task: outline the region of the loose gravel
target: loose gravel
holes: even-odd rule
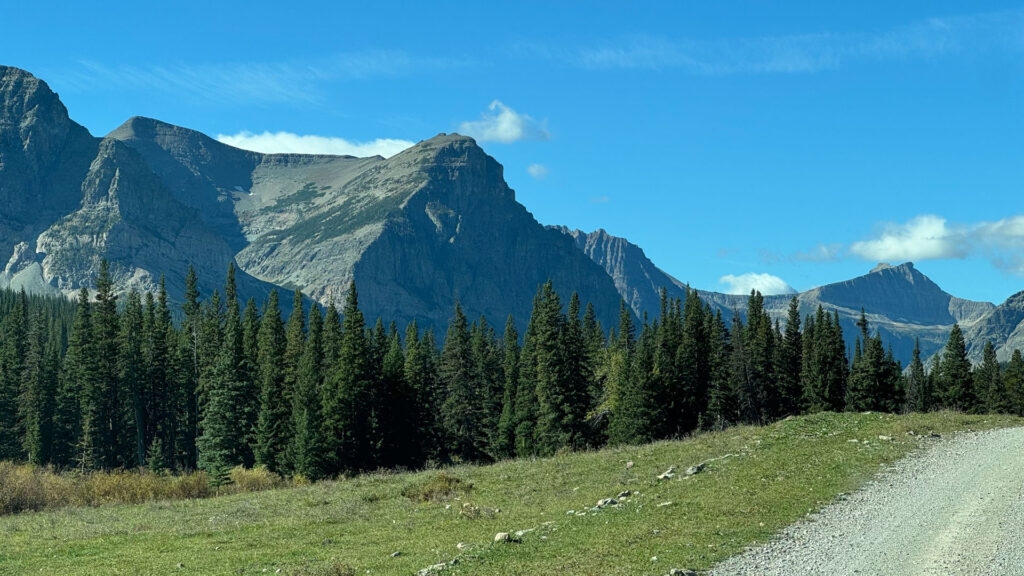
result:
[[[1024,427],[990,431],[966,433],[940,440],[890,467],[866,486],[784,531],[777,539],[724,562],[710,572],[708,576],[791,576],[795,575],[862,576],[1024,576]]]

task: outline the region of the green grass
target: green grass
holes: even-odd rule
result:
[[[825,414],[789,419],[764,428],[742,427],[685,440],[481,466],[403,474],[373,474],[332,483],[207,499],[69,509],[0,517],[0,574],[226,574],[249,573],[318,574],[414,574],[423,567],[459,559],[441,574],[527,575],[546,574],[662,575],[672,568],[704,569],[781,529],[867,480],[882,467],[921,445],[920,435],[908,436],[906,431],[950,433],[960,430],[1024,425],[1021,419],[1003,416],[969,416],[945,412],[925,415]],[[614,497],[626,489],[635,493],[618,507],[590,511],[600,498]],[[494,534],[534,528],[515,543],[493,543]],[[736,455],[709,463],[703,472],[690,478],[681,473],[689,466],[728,454]],[[672,480],[657,481],[656,476],[673,465],[681,472]],[[585,516],[567,515],[568,510],[585,511]]]

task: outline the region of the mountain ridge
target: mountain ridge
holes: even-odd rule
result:
[[[69,295],[90,281],[102,257],[110,260],[118,289],[154,290],[165,273],[172,298],[181,298],[185,270],[191,264],[199,270],[201,293],[208,295],[219,287],[228,264],[237,264],[240,295],[262,298],[274,287],[301,291],[318,303],[342,302],[349,281],[356,280],[366,315],[443,328],[458,300],[472,319],[482,315],[497,325],[511,312],[523,330],[537,286],[550,279],[565,299],[573,291],[595,305],[605,329],[615,326],[621,298],[638,318],[657,316],[662,286],[671,297],[684,298],[688,286],[656,266],[639,246],[601,230],[588,233],[562,226],[542,226],[518,200],[504,179],[503,167],[470,137],[441,133],[389,158],[294,154],[264,154],[231,147],[195,130],[140,116],[131,117],[104,137],[95,137],[71,119],[65,106],[44,81],[21,69],[0,66],[0,200],[6,207],[0,218],[0,286]],[[861,307],[901,360],[907,360],[916,338],[928,357],[939,349],[954,321],[963,325],[974,360],[986,339],[994,340],[1003,359],[1010,347],[1024,344],[1024,292],[997,306],[950,296],[909,262],[895,266],[883,264],[858,277],[801,292],[801,314],[809,314],[819,305],[838,312],[847,335],[853,335]],[[745,308],[747,296],[698,290],[699,297],[728,318]],[[773,318],[784,320],[791,296],[766,296],[764,305]]]

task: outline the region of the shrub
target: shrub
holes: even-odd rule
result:
[[[472,489],[472,484],[442,472],[419,485],[408,486],[402,490],[402,495],[412,500],[424,502],[449,500],[456,497],[469,494]]]
[[[242,466],[237,466],[229,471],[229,477],[231,485],[230,491],[235,492],[252,492],[268,490],[280,487],[285,484],[284,480],[277,474],[268,470],[265,466],[260,466],[250,469],[245,468]]]

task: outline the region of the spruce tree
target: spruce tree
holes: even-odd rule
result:
[[[260,387],[260,408],[257,418],[256,441],[254,451],[256,464],[265,466],[273,472],[284,472],[286,467],[285,452],[291,437],[291,405],[286,393],[284,375],[285,333],[280,311],[277,291],[273,290],[270,295],[265,312],[262,318],[258,339],[258,375]]]
[[[50,462],[53,444],[53,419],[55,383],[48,364],[47,347],[49,332],[42,309],[37,308],[29,313],[28,328],[25,335],[27,340],[25,345],[26,355],[23,366],[20,405],[20,427],[23,432],[23,452],[29,463],[40,465]]]
[[[376,467],[377,441],[372,435],[376,428],[374,406],[378,405],[376,383],[377,379],[376,368],[370,362],[371,344],[366,334],[364,317],[358,306],[358,296],[354,281],[350,284],[343,312],[341,336],[337,352],[337,361],[331,369],[324,396],[324,415],[328,442],[334,449],[330,472],[356,472]],[[331,320],[329,316],[326,325],[331,326]]]
[[[502,344],[503,349],[502,370],[503,382],[502,409],[498,424],[497,434],[491,447],[491,453],[496,459],[509,458],[515,454],[515,400],[519,377],[519,364],[520,348],[518,340],[518,333],[511,313],[507,319]]]
[[[1012,413],[1020,416],[1024,416],[1024,360],[1019,349],[1015,349],[1007,366],[1004,377],[1008,396],[1010,400],[1010,409]]]
[[[82,433],[82,408],[80,404],[84,391],[92,387],[87,383],[93,376],[93,364],[95,357],[92,351],[91,307],[88,290],[83,286],[79,291],[74,321],[70,333],[61,371],[54,418],[54,438],[53,463],[59,467],[70,467],[79,460],[78,448]]]
[[[962,331],[958,324],[954,324],[940,361],[936,375],[937,387],[941,392],[943,402],[946,408],[967,412],[972,412],[976,407],[976,398],[971,371],[971,364],[967,357],[966,347]]]
[[[675,320],[662,326],[662,330],[673,330],[677,325],[682,338],[671,338],[680,342],[676,355],[676,379],[672,405],[677,407],[677,412],[666,416],[674,425],[666,431],[672,435],[679,435],[691,432],[698,427],[698,422],[706,417],[711,376],[708,325],[704,308],[696,291],[688,288],[681,314],[681,323],[678,308],[671,316]]]
[[[905,380],[905,397],[904,412],[928,412],[931,408],[931,391],[923,363],[921,359],[919,339],[915,339],[915,345],[909,370]]]
[[[146,449],[151,436],[147,436],[149,397],[146,374],[146,365],[147,359],[143,357],[144,327],[143,310],[140,295],[133,289],[129,294],[122,317],[118,345],[119,358],[118,359],[121,384],[128,392],[131,398],[133,410],[135,463],[140,466],[146,465]]]
[[[16,297],[14,307],[0,325],[0,398],[0,459],[19,460],[23,457],[24,418],[20,414],[19,406],[22,393],[22,380],[25,364],[28,315],[26,296],[23,289]]]
[[[790,301],[785,329],[779,350],[779,364],[777,368],[779,399],[779,415],[787,415],[799,413],[802,394],[801,378],[803,347],[803,335],[801,331],[801,318],[799,308],[799,298],[795,296]]]
[[[293,472],[312,480],[320,479],[326,474],[324,457],[328,449],[323,436],[323,422],[321,408],[321,399],[323,380],[323,366],[322,317],[315,307],[310,311],[308,335],[299,364],[292,400],[292,427],[294,434],[289,447],[289,457],[290,467]]]
[[[479,461],[486,458],[487,435],[483,427],[483,408],[481,395],[477,389],[478,380],[473,360],[469,326],[460,304],[456,302],[454,315],[447,330],[438,373],[445,390],[445,400],[441,407],[441,414],[446,444],[453,458],[459,461]]]
[[[1003,375],[992,343],[989,339],[984,346],[982,363],[978,366],[974,373],[974,385],[979,397],[977,411],[993,414],[1009,412],[1010,408]]]
[[[709,371],[710,375],[707,420],[709,425],[719,430],[738,422],[738,397],[733,385],[731,366],[732,355],[729,340],[729,331],[726,327],[720,311],[713,315],[705,309],[705,317],[708,324],[707,328],[709,357]]]
[[[422,462],[429,458],[440,460],[444,452],[441,446],[442,436],[438,417],[441,401],[438,389],[434,351],[428,348],[434,345],[424,336],[420,335],[416,322],[412,321],[406,329],[406,348],[404,372],[404,380],[415,400],[416,409],[413,414],[416,433],[407,440],[415,449],[417,461]]]
[[[539,289],[533,301],[533,308],[524,338],[523,346],[520,354],[519,377],[515,397],[515,454],[520,457],[533,456],[537,454],[535,435],[538,411],[537,394],[537,379],[538,375],[537,358],[537,324],[540,313],[541,293]]]

